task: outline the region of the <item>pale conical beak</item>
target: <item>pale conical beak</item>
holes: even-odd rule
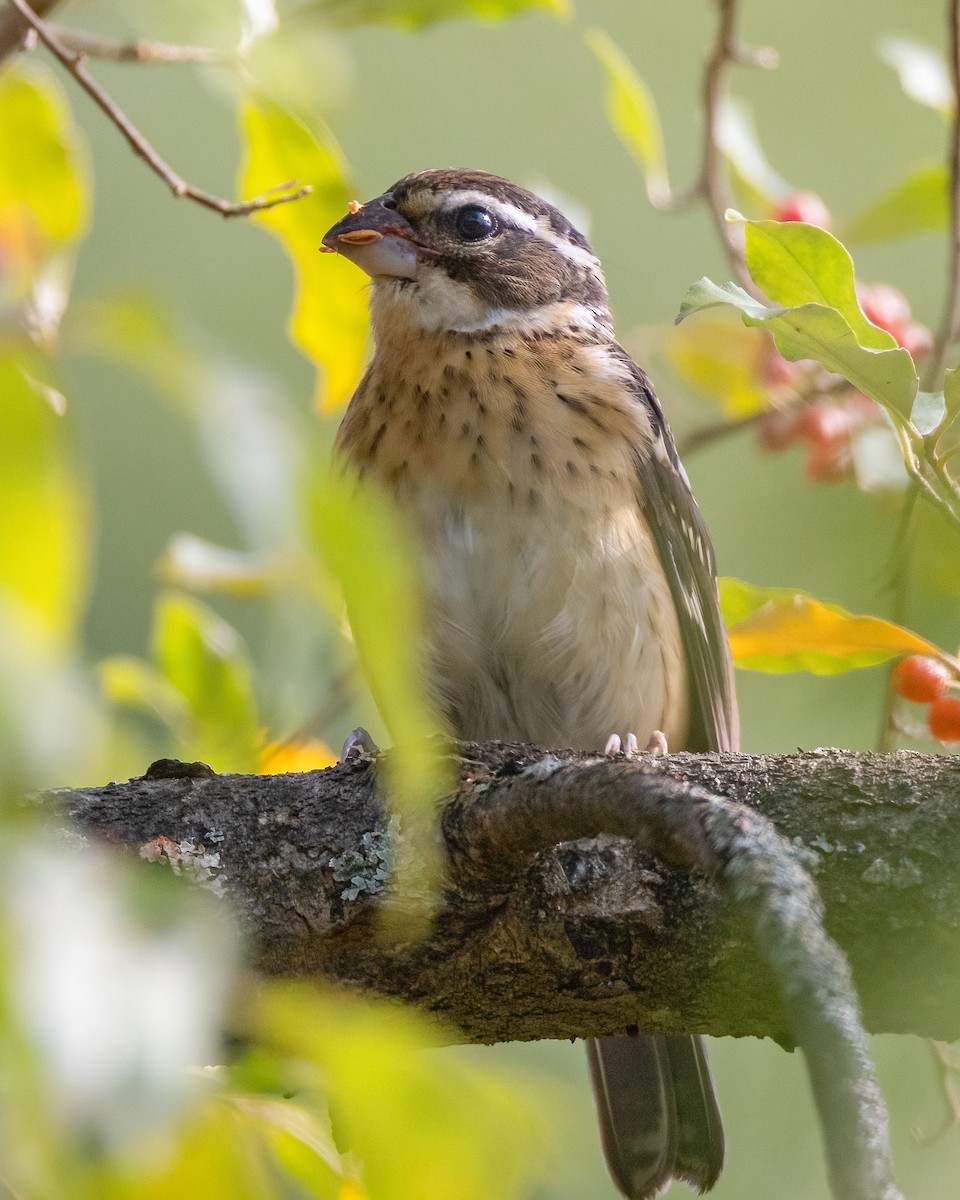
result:
[[[382,276],[412,280],[416,279],[417,263],[417,249],[411,225],[394,209],[386,207],[384,202],[392,200],[391,193],[386,194],[357,207],[333,226],[324,237],[322,249],[327,252],[337,252],[348,258],[372,277]]]

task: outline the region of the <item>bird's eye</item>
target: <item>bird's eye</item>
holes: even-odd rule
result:
[[[458,211],[455,219],[456,231],[463,240],[472,242],[485,239],[497,232],[497,223],[495,218],[489,211],[478,205],[468,205]]]

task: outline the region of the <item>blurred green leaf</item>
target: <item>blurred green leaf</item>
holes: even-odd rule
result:
[[[888,37],[881,41],[879,48],[880,58],[897,72],[902,89],[911,98],[924,105],[934,109],[947,118],[952,112],[954,104],[953,90],[944,60],[939,52],[925,45],[904,38]]]
[[[156,661],[168,681],[185,699],[192,721],[190,756],[200,758],[219,771],[251,771],[255,769],[258,744],[258,727],[252,680],[252,669],[238,634],[228,623],[196,600],[177,593],[169,593],[160,597],[156,605],[153,635],[153,650]]]
[[[346,211],[349,198],[341,154],[328,130],[316,137],[288,113],[266,102],[247,101],[242,107],[241,130],[246,149],[239,187],[242,195],[256,195],[290,179],[312,186],[313,192],[302,199],[258,213],[251,219],[269,229],[281,242],[294,265],[296,294],[288,331],[294,343],[319,369],[317,399],[325,408],[336,408],[348,399],[358,380],[366,350],[367,328],[365,290],[359,284],[355,267],[339,256],[320,254],[323,235]]]
[[[125,655],[115,655],[101,661],[97,667],[103,694],[112,703],[138,709],[154,716],[171,729],[186,737],[189,719],[189,707],[186,697],[153,665],[137,657]]]
[[[545,10],[558,16],[567,16],[570,10],[569,0],[309,0],[299,10],[315,12],[326,24],[336,27],[348,27],[363,24],[386,24],[407,30],[415,30],[442,20],[467,17],[491,21],[500,21],[530,10]]]
[[[774,303],[786,307],[815,304],[831,307],[839,312],[853,331],[860,346],[882,350],[896,347],[896,341],[890,333],[872,324],[861,311],[856,293],[853,262],[844,246],[828,232],[816,226],[800,222],[745,221],[745,254],[750,276]]]
[[[816,674],[832,674],[874,665],[906,653],[940,654],[930,642],[895,624],[875,617],[854,615],[838,606],[826,604],[801,591],[783,588],[761,588],[736,579],[720,579],[721,608],[734,661],[739,668],[771,673],[806,671]]]
[[[8,240],[23,239],[32,260],[44,257],[55,247],[81,234],[88,216],[86,156],[62,90],[46,72],[9,65],[0,76],[0,243],[6,251]]]
[[[916,233],[946,228],[949,218],[948,190],[948,175],[946,165],[940,163],[916,168],[903,180],[867,206],[846,224],[842,239],[851,242],[870,243],[907,236]]]
[[[262,1037],[288,1053],[307,1057],[319,1071],[329,1100],[336,1140],[351,1151],[363,1165],[363,1185],[376,1200],[422,1200],[428,1196],[447,1200],[509,1200],[520,1195],[541,1134],[531,1105],[517,1088],[452,1058],[424,1053],[439,1042],[438,1031],[416,1014],[399,1006],[333,994],[311,994],[305,989],[276,989],[261,1000],[257,1018]]]
[[[606,78],[606,107],[608,118],[619,139],[643,171],[648,196],[653,204],[663,203],[669,196],[669,185],[660,119],[653,95],[615,42],[604,31],[592,29],[585,34],[585,40],[602,67]]]
[[[415,859],[398,858],[396,889],[430,892],[437,879],[438,863],[433,832],[433,801],[445,791],[447,778],[440,759],[424,741],[443,726],[426,698],[423,633],[415,547],[409,532],[379,492],[338,471],[325,473],[315,481],[311,503],[312,533],[320,562],[341,591],[363,673],[381,715],[396,744],[390,757],[389,800],[401,817],[409,849],[416,845]]]
[[[730,97],[723,97],[718,108],[716,120],[716,141],[728,162],[733,190],[738,202],[757,215],[768,215],[779,201],[793,190],[788,182],[774,170],[764,154],[751,113],[744,103]]]
[[[677,321],[684,320],[695,312],[718,305],[732,305],[740,311],[746,324],[765,328],[772,332],[778,351],[789,360],[815,359],[828,369],[841,375],[866,395],[904,418],[909,418],[918,388],[918,376],[909,354],[903,349],[876,350],[862,346],[844,316],[834,308],[812,302],[791,308],[769,307],[755,300],[743,288],[731,283],[720,286],[705,278],[692,285],[683,299]]]
[[[77,479],[66,448],[64,423],[29,382],[28,361],[0,351],[0,503],[4,532],[0,542],[0,599],[16,603],[40,633],[65,645],[73,635],[86,598],[89,532],[87,498]]]

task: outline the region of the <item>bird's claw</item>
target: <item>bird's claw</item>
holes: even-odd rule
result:
[[[344,742],[340,754],[339,762],[346,762],[351,757],[360,757],[364,756],[373,757],[380,753],[380,749],[374,741],[368,731],[363,727],[357,727],[350,732]]]
[[[616,757],[622,753],[627,760],[637,757],[639,751],[638,740],[635,734],[631,733],[624,734],[624,738],[615,733],[610,735],[605,745],[604,754],[608,757]],[[657,756],[668,754],[668,742],[662,731],[655,729],[643,751]]]

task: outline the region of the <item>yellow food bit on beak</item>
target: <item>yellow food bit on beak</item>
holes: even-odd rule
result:
[[[347,206],[350,214],[355,215],[362,210],[363,206],[361,202],[354,200],[350,200]]]

